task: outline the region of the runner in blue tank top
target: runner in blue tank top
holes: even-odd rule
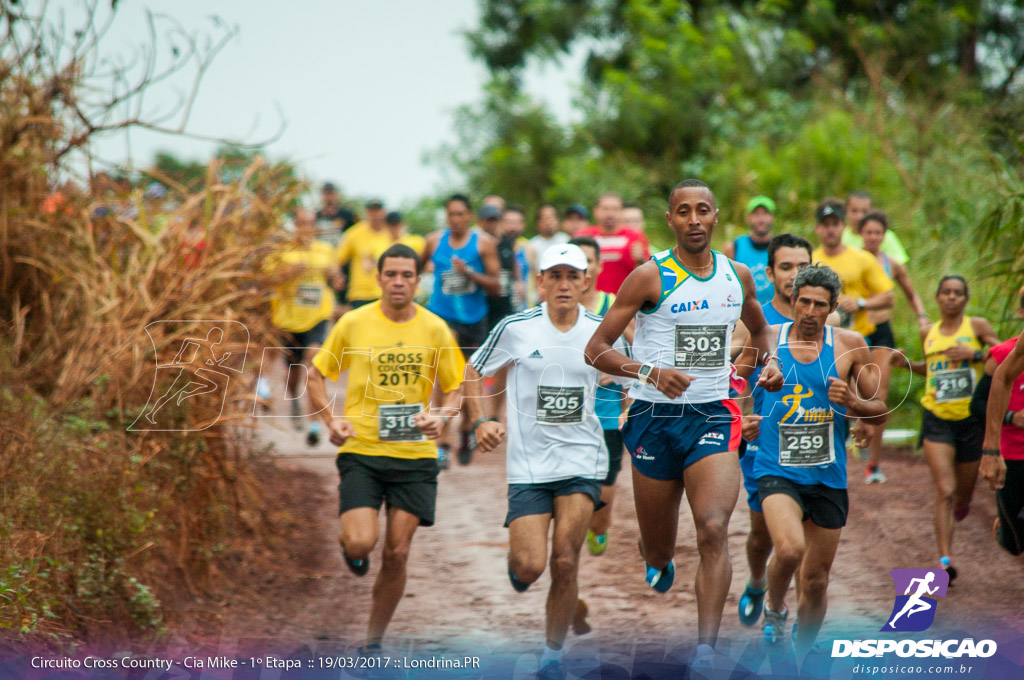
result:
[[[767,586],[766,565],[772,550],[771,538],[765,523],[753,470],[754,457],[757,450],[756,432],[756,418],[744,417],[744,440],[740,445],[740,463],[750,516],[750,530],[745,544],[750,576],[738,603],[739,619],[744,625],[753,626],[759,618]],[[767,323],[775,327],[793,319],[793,308],[790,296],[793,281],[800,270],[810,265],[812,246],[806,239],[786,233],[775,236],[769,244],[767,274],[773,285],[774,297],[762,306]],[[752,371],[750,381],[756,384],[761,368],[752,366],[752,352],[744,351],[735,361],[739,375],[743,376]],[[739,327],[733,339],[733,347],[745,347],[747,338],[745,328]],[[756,388],[752,393],[752,412],[756,414],[765,391]]]
[[[700,563],[696,576],[699,644],[693,662],[701,667],[712,656],[731,579],[731,566],[728,554],[728,525],[739,490],[739,408],[729,396],[731,369],[729,360],[730,338],[738,320],[742,320],[751,333],[751,345],[763,352],[772,343],[748,268],[710,249],[711,236],[719,218],[715,198],[705,183],[687,179],[671,190],[666,219],[676,238],[676,247],[658,254],[631,272],[587,347],[588,361],[604,373],[638,378],[629,395],[633,400],[622,436],[632,457],[634,497],[649,585],[661,593],[672,585],[680,501],[685,492],[694,519]],[[615,342],[635,317],[634,359],[612,348]],[[759,380],[770,389],[780,389],[782,375],[772,359]]]
[[[764,637],[769,644],[783,641],[788,611],[784,600],[791,581],[799,568],[798,617],[800,625],[795,635],[795,649],[801,653],[810,649],[824,618],[828,577],[848,511],[845,441],[848,428],[847,415],[871,419],[884,416],[887,407],[881,398],[864,398],[877,392],[878,373],[862,335],[826,325],[827,316],[835,310],[842,285],[837,273],[826,267],[809,266],[800,271],[793,282],[794,321],[781,325],[774,345],[786,380],[781,391],[765,394],[760,402],[758,444],[754,465],[760,499],[776,555],[768,566],[768,601],[764,607]]]
[[[773,285],[766,273],[768,262],[768,250],[772,236],[772,231],[776,209],[776,204],[770,197],[761,195],[749,199],[746,208],[746,221],[750,231],[749,235],[740,236],[730,243],[725,244],[723,251],[725,255],[747,266],[754,280],[758,302],[763,305],[771,301],[774,294]]]
[[[445,204],[448,229],[428,234],[422,260],[433,264],[434,284],[428,308],[448,323],[466,359],[482,344],[487,335],[487,295],[497,295],[500,291],[500,267],[495,239],[479,229],[471,229],[472,211],[469,199],[462,194],[453,194]],[[470,445],[469,422],[461,422],[461,437],[457,454],[459,462],[464,465],[469,463],[472,451]],[[449,438],[444,435],[441,439],[439,458],[447,461],[449,457]]]

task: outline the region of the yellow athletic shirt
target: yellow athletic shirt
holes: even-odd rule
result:
[[[339,264],[350,263],[347,295],[349,300],[374,300],[380,297],[381,291],[376,279],[376,270],[378,254],[391,245],[390,236],[385,228],[375,232],[367,221],[361,221],[346,231],[338,247],[337,260]]]
[[[843,285],[842,293],[855,299],[860,297],[867,298],[893,289],[893,283],[886,275],[875,257],[864,250],[848,247],[838,256],[827,256],[821,246],[812,253],[812,262],[833,268],[839,276]],[[865,310],[859,310],[851,315],[851,323],[848,327],[864,336],[870,335],[877,327],[869,321]]]
[[[965,419],[970,416],[969,407],[974,388],[983,370],[984,362],[974,362],[969,360],[951,361],[944,356],[943,352],[959,343],[965,344],[973,350],[981,350],[982,346],[973,329],[970,317],[965,315],[961,325],[954,335],[948,336],[940,332],[941,321],[933,324],[924,340],[924,348],[927,371],[926,391],[921,400],[921,404],[936,416],[944,420],[953,421]]]
[[[335,263],[333,246],[315,239],[307,248],[282,251],[269,256],[266,270],[270,272],[300,264],[305,266],[305,271],[295,278],[284,282],[275,287],[274,295],[271,300],[272,322],[275,327],[285,331],[295,333],[308,331],[321,321],[331,319],[335,298],[324,271]]]
[[[396,241],[392,241],[390,237],[385,241],[378,244],[375,256],[377,260],[388,248],[394,245],[401,244],[409,246],[416,252],[418,256],[422,256],[425,247],[426,239],[422,236],[415,234],[406,234]]]
[[[337,380],[342,371],[347,371],[344,417],[353,424],[355,435],[339,448],[339,453],[352,453],[408,459],[436,458],[436,443],[425,439],[412,424],[413,416],[428,404],[435,381],[439,381],[442,391],[448,392],[461,386],[466,363],[451,330],[442,319],[419,305],[415,305],[416,315],[411,321],[400,324],[387,319],[382,313],[379,301],[348,312],[342,316],[313,360],[313,365],[328,379]]]

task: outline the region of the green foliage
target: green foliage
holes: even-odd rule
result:
[[[721,212],[716,247],[745,231],[744,202],[755,193],[769,193],[779,204],[776,229],[813,238],[813,210],[821,199],[867,189],[911,253],[910,277],[935,317],[934,284],[945,273],[960,272],[972,281],[968,313],[1006,322],[1024,274],[1024,146],[1019,137],[1024,117],[1021,90],[1024,61],[1024,7],[1018,3],[945,0],[934,2],[834,0],[681,2],[670,0],[481,0],[481,24],[468,35],[471,50],[492,73],[483,104],[460,112],[458,145],[441,158],[466,179],[473,194],[498,193],[533,210],[540,202],[593,204],[602,191],[616,191],[644,208],[650,241],[659,248],[673,243],[662,217],[669,188],[685,177],[700,177],[713,187]],[[574,100],[580,122],[564,126],[520,90],[520,74],[527,63],[545,62],[575,50],[587,52],[582,85]],[[894,418],[898,425],[916,426],[920,381],[897,371],[891,391],[895,399],[910,395]],[[893,317],[897,339],[913,357],[920,355],[916,318],[900,296]],[[1003,337],[1019,331],[1017,321],[998,327]]]

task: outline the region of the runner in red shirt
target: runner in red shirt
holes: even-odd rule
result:
[[[620,225],[620,217],[623,204],[620,195],[608,191],[600,196],[594,211],[594,215],[597,225],[584,228],[577,232],[576,236],[590,236],[595,238],[600,246],[601,268],[596,287],[600,291],[616,294],[630,272],[649,258],[649,245],[645,235],[635,230]]]
[[[992,390],[992,413],[988,414],[980,474],[996,492],[997,514],[994,531],[997,542],[1012,555],[1024,555],[1024,372],[1024,334],[992,347],[985,368],[985,373],[977,386],[972,403],[972,412],[984,416],[988,406],[990,386]],[[1024,287],[1018,293],[1020,304],[1016,314],[1024,320]],[[999,434],[997,448],[995,435]]]

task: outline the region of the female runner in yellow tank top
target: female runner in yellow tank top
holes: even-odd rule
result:
[[[948,275],[941,278],[935,298],[941,313],[941,320],[920,330],[925,356],[926,391],[920,402],[924,408],[920,438],[937,490],[934,523],[941,568],[948,571],[951,583],[958,573],[951,561],[954,520],[958,522],[967,516],[979,468],[984,430],[984,421],[970,415],[969,406],[974,387],[981,375],[987,354],[983,347],[1000,343],[991,325],[985,318],[964,316],[964,311],[969,299],[968,283],[962,276]]]

